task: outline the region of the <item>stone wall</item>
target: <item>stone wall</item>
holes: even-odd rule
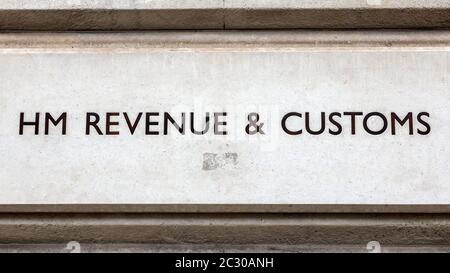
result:
[[[38,0],[28,1],[5,0],[0,2],[0,49],[36,49],[43,50],[79,48],[108,49],[121,48],[136,49],[174,47],[187,47],[191,44],[200,44],[206,48],[260,47],[270,46],[287,47],[361,47],[374,49],[397,47],[438,48],[448,50],[450,43],[450,2],[445,0],[423,1],[350,0],[346,1],[245,1],[241,0],[175,1],[134,1],[128,0],[106,1],[69,0],[65,1]],[[65,245],[71,241],[80,242],[83,251],[271,251],[342,251],[365,252],[370,241],[380,242],[384,251],[448,251],[450,243],[450,206],[445,204],[427,205],[276,205],[90,205],[4,205],[0,206],[0,251],[69,251]]]

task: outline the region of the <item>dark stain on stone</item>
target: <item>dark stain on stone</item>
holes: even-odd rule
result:
[[[219,168],[224,168],[232,166],[237,165],[237,161],[238,155],[237,153],[226,153],[222,154],[210,153],[204,153],[203,156],[203,165],[202,169],[206,171],[215,170]]]

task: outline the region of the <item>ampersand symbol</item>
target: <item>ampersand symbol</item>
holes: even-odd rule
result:
[[[259,120],[259,114],[255,113],[250,113],[248,116],[248,118],[249,124],[247,125],[245,129],[247,134],[249,135],[253,135],[257,133],[264,134],[265,134],[262,128],[264,124],[265,123],[262,123],[258,124]]]

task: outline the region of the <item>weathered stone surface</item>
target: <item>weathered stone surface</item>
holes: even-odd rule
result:
[[[125,244],[129,243],[166,244],[176,246],[193,244],[207,246],[212,244],[219,245],[245,245],[264,248],[264,245],[278,245],[282,251],[283,246],[293,248],[297,245],[325,245],[359,245],[361,252],[368,242],[377,241],[383,246],[441,246],[450,245],[450,222],[448,214],[303,214],[0,214],[0,244],[42,244],[55,243],[64,245],[71,241],[77,241],[82,244]],[[2,245],[0,251],[8,246]]]
[[[398,245],[381,245],[379,250],[374,250],[366,245],[362,244],[339,244],[335,245],[319,244],[303,244],[293,245],[271,244],[234,245],[226,244],[151,244],[139,243],[131,244],[111,243],[107,244],[97,243],[85,243],[79,244],[75,242],[68,243],[32,244],[0,244],[0,253],[102,253],[114,253],[118,252],[123,253],[215,253],[219,252],[222,253],[446,253],[450,252],[450,246],[446,245],[410,245],[406,246]],[[77,244],[75,249],[72,244]]]
[[[360,47],[373,48],[383,48],[383,47],[400,49],[404,47],[423,47],[428,48],[445,47],[450,44],[450,32],[446,30],[373,30],[338,31],[326,30],[317,31],[311,30],[281,30],[251,31],[238,30],[234,31],[156,31],[134,32],[63,32],[59,33],[43,32],[6,32],[0,34],[0,46],[5,51],[19,49],[37,50],[68,49],[74,48],[87,49],[101,49],[115,51],[125,51],[145,49],[162,49],[167,48],[172,49],[199,48],[205,50],[210,48],[215,49],[276,48],[285,49],[300,48],[341,48],[356,49]]]
[[[271,0],[267,1],[219,0],[195,1],[167,1],[163,0],[153,1],[136,1],[126,0],[104,1],[81,1],[77,0],[59,1],[44,0],[36,1],[17,1],[9,0],[0,2],[0,29],[7,30],[133,30],[164,29],[250,29],[317,28],[444,28],[450,26],[449,2],[444,0],[424,1],[350,0],[346,1],[302,1],[298,0],[286,1]]]
[[[333,46],[330,41],[321,46],[320,41],[304,43],[293,40],[287,45],[279,41],[260,45],[255,40],[270,40],[271,35],[257,34],[247,41],[240,36],[234,38],[241,41],[221,46],[199,43],[183,43],[183,39],[157,46],[158,36],[147,45],[143,36],[138,42],[139,48],[123,46],[124,36],[112,35],[109,39],[121,38],[109,44],[97,36],[101,42],[94,45],[80,37],[79,48],[66,41],[65,46],[47,44],[8,40],[18,36],[7,35],[0,55],[2,70],[0,138],[2,189],[1,204],[186,204],[375,205],[448,205],[448,123],[448,43],[432,44],[421,36],[409,32],[404,41],[413,41],[412,45],[399,47],[403,43],[371,46],[354,39],[350,46]],[[344,132],[334,136],[326,131],[322,134],[286,135],[280,127],[281,116],[290,111],[311,112],[318,121],[321,112],[346,111],[381,112],[387,115],[414,113],[414,128],[397,126],[398,134],[394,136],[392,120],[382,135],[371,135],[363,128],[362,117],[356,125],[357,134],[350,133],[351,124],[348,119],[342,122]],[[152,111],[178,113],[182,109],[199,113],[228,111],[229,135],[179,135],[170,124],[172,132],[166,136],[147,135],[141,122],[134,136],[127,128],[122,116],[123,110],[132,113]],[[58,128],[53,128],[50,135],[34,135],[34,129],[26,127],[20,136],[19,113],[24,112],[27,122],[34,117],[34,112],[49,112],[54,113],[68,112],[67,136],[58,135]],[[92,127],[90,135],[85,134],[85,113],[100,112],[102,129],[105,134],[105,112],[117,111],[121,126],[114,127],[123,133],[117,136],[99,136]],[[244,130],[250,110],[260,112],[266,123],[266,135],[247,136]],[[422,133],[426,128],[415,119],[419,112],[430,112],[431,133]],[[207,154],[216,154],[215,161],[209,161]],[[64,36],[73,40],[84,35]],[[371,128],[380,128],[376,121]],[[305,127],[296,123],[290,126]],[[448,38],[448,31],[441,35]]]
[[[73,240],[81,242],[81,252],[116,251],[148,251],[152,252],[173,251],[208,251],[354,252],[366,252],[368,241],[379,240],[383,252],[414,251],[449,251],[450,239],[449,218],[447,214],[379,214],[380,212],[450,212],[449,205],[257,205],[109,205],[105,204],[39,205],[0,205],[0,252],[69,252],[67,243]],[[0,4],[0,30],[137,30],[160,29],[212,29],[351,28],[448,28],[450,24],[449,2],[445,0],[437,1],[396,1],[374,0],[321,1],[225,0],[208,1],[186,0],[172,1],[116,0],[112,1],[88,0],[51,1],[47,0],[2,0]],[[296,49],[313,47],[320,50],[331,47],[395,48],[399,51],[412,45],[427,50],[438,46],[449,47],[449,32],[412,32],[394,31],[381,33],[364,31],[335,33],[327,31],[315,32],[267,32],[263,35],[243,31],[196,33],[189,32],[167,33],[75,34],[4,34],[0,36],[0,48],[18,52],[51,52],[57,49],[68,53],[72,47],[94,52],[132,48],[146,51],[168,47],[172,49],[199,48],[224,48],[241,50],[247,47]],[[238,158],[224,153],[208,153],[203,159],[203,167],[212,172],[239,165]],[[378,214],[340,214],[343,212],[374,212]],[[289,214],[295,212],[315,212],[320,214]],[[64,214],[63,212],[87,212],[90,214]],[[248,211],[252,214],[235,214]]]

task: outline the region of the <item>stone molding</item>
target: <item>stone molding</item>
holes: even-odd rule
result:
[[[137,30],[172,29],[228,29],[345,29],[370,28],[450,28],[450,2],[443,0],[435,0],[431,1],[421,0],[410,1],[404,0],[397,1],[377,0],[345,0],[335,1],[291,0],[287,1],[265,0],[205,0],[199,1],[173,0],[169,1],[163,0],[148,1],[142,0],[116,0],[112,1],[98,0],[93,1],[81,0],[67,0],[63,1],[49,0],[18,1],[12,0],[6,0],[0,2],[0,30],[16,31],[25,30],[67,31],[74,30]]]

